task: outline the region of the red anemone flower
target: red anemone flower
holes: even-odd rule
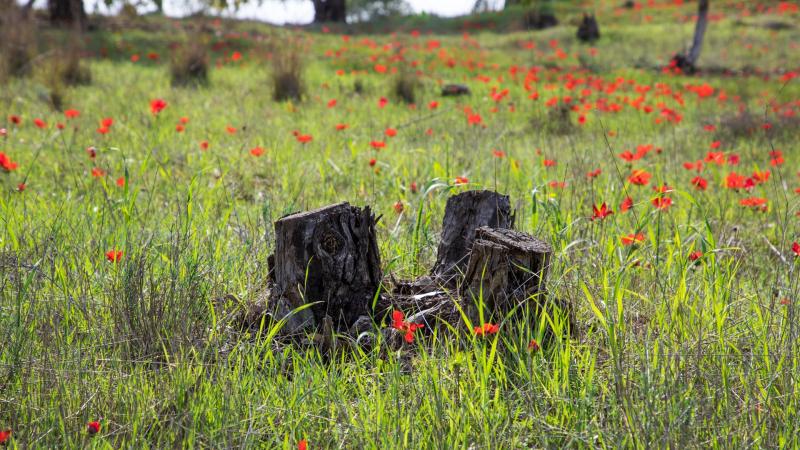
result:
[[[487,336],[492,334],[496,334],[499,330],[499,324],[485,323],[481,326],[475,326],[473,329],[474,334],[477,336]]]
[[[258,147],[258,146],[251,149],[250,150],[251,155],[258,157],[262,156],[265,150],[261,147]]]
[[[87,424],[87,430],[88,434],[93,435],[98,434],[101,428],[100,422],[96,421],[92,421]]]
[[[376,141],[372,140],[370,144],[373,149],[380,149],[385,148],[386,145],[384,141]]]
[[[116,263],[120,261],[124,253],[120,250],[112,250],[114,249],[110,250],[105,253],[106,259],[110,262]]]
[[[540,346],[536,339],[531,339],[529,342],[527,347],[530,352],[537,352],[540,348]]]
[[[9,429],[0,431],[0,445],[5,444],[6,444],[8,440],[12,434],[12,430]]]
[[[645,236],[640,233],[635,234],[630,234],[621,238],[621,241],[624,246],[628,246],[639,243],[644,242]]]
[[[34,121],[34,123],[38,128],[43,129],[47,127],[47,125],[45,121],[39,118],[35,118]]]
[[[791,247],[793,252],[795,255],[795,257],[800,257],[800,243],[796,242],[793,242],[792,247]]]
[[[64,114],[67,119],[73,119],[79,117],[80,113],[78,110],[72,109],[68,109],[64,111]]]

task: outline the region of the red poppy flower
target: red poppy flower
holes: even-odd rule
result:
[[[624,246],[628,246],[639,243],[644,242],[645,236],[640,233],[635,234],[630,234],[626,236],[621,237],[621,241]]]
[[[620,211],[624,213],[633,207],[633,201],[631,197],[626,197],[620,205]]]
[[[150,109],[152,114],[156,115],[163,111],[167,106],[167,102],[165,100],[161,99],[154,99],[150,101]]]
[[[125,178],[123,177],[118,177],[116,181],[116,185],[119,187],[124,187],[126,182]]]
[[[707,187],[708,183],[705,179],[699,176],[695,176],[691,181],[691,184],[698,190],[704,191]]]
[[[133,54],[132,56],[131,54],[130,61],[133,62],[135,62],[134,63],[139,61],[140,57],[138,54]]]
[[[336,99],[332,99],[328,101],[327,106],[328,108],[332,108],[336,106],[337,105],[337,101]]]
[[[470,125],[478,125],[482,123],[482,118],[480,114],[469,114],[467,118],[469,126]]]
[[[113,125],[114,121],[114,119],[112,118],[103,118],[101,121],[101,126],[104,127],[109,128]]]
[[[19,183],[17,186],[17,191],[19,192],[23,192],[26,188],[26,184],[24,183]]]
[[[337,131],[341,131],[347,129],[349,125],[341,123],[339,125],[338,123],[335,127]]]
[[[382,73],[380,74],[386,73],[387,69],[387,67],[381,64],[376,64],[374,67],[375,72],[378,73]]]
[[[557,164],[558,163],[554,160],[544,159],[543,162],[544,167],[555,167]]]
[[[68,109],[64,111],[64,114],[67,119],[73,119],[79,117],[80,113],[78,110],[72,109]]]
[[[492,151],[494,157],[499,158],[501,159],[505,157],[506,155],[504,151],[495,149],[495,150]]]
[[[416,331],[424,327],[424,325],[416,323],[411,323],[405,320],[405,315],[401,312],[403,311],[395,310],[392,313],[392,322],[391,327],[404,333],[404,340],[408,343],[413,343],[413,336]]]
[[[378,106],[379,108],[383,108],[387,105],[389,101],[384,97],[382,97],[379,99]]]
[[[455,178],[455,185],[461,185],[469,183],[469,182],[468,178],[460,176],[459,176]]]
[[[720,141],[716,140],[718,141],[714,141],[710,144],[710,148],[712,149],[716,149],[720,148],[721,144],[721,141]]]
[[[123,255],[123,252],[119,250],[110,250],[105,253],[106,259],[110,262],[116,263],[120,261]]]
[[[0,168],[8,172],[18,169],[18,164],[10,159],[6,154],[0,152]]]
[[[185,126],[182,124],[177,124],[175,130],[179,133],[183,132],[185,130]]]
[[[437,101],[432,101],[428,104],[428,108],[432,110],[438,108],[439,104]]]
[[[238,130],[234,127],[230,125],[229,124],[226,128],[226,132],[230,134],[235,134],[237,131]]]
[[[404,204],[400,201],[398,201],[394,203],[393,207],[394,211],[398,214],[402,213],[404,209]]]
[[[527,345],[527,349],[531,352],[536,352],[540,350],[540,348],[539,343],[535,340],[537,339],[531,339]]]
[[[101,428],[99,421],[92,421],[87,424],[87,430],[88,434],[93,435],[98,434]]]
[[[777,166],[781,165],[785,162],[784,160],[782,151],[778,150],[774,150],[769,152],[770,160],[770,164],[773,166]]]
[[[595,178],[601,174],[602,172],[602,170],[598,168],[599,169],[592,170],[594,171],[587,172],[586,177],[592,179],[590,178]]]
[[[418,191],[418,187],[416,182],[411,182],[409,187],[412,193],[417,193]]]
[[[22,120],[20,116],[16,115],[10,115],[9,118],[12,124],[19,126],[21,124]]]
[[[96,167],[92,169],[91,173],[92,177],[99,178],[105,176],[106,172],[103,170],[99,168]]]
[[[762,211],[767,211],[768,207],[768,201],[766,198],[752,197],[747,197],[749,198],[744,198],[740,200],[739,205]]]
[[[59,130],[63,130],[65,128],[65,124],[59,122],[56,124],[56,128]]]
[[[596,205],[593,206],[593,214],[591,218],[593,221],[597,219],[602,220],[606,217],[612,215],[613,212],[610,208],[609,209],[604,201],[599,207]]]
[[[300,134],[296,136],[296,140],[301,143],[304,144],[311,142],[314,138],[310,135],[306,135]]]
[[[96,148],[92,146],[93,147],[88,147],[86,150],[87,154],[91,160],[96,158]]]
[[[375,158],[371,158],[369,161],[369,165],[370,167],[374,167],[376,165],[377,161]]]
[[[703,256],[703,252],[699,250],[698,250],[689,254],[688,258],[692,261],[696,261],[702,257]]]
[[[481,326],[475,326],[473,329],[474,334],[477,336],[487,336],[492,334],[496,334],[499,330],[499,324],[485,323]]]
[[[638,169],[640,170],[634,170],[629,178],[629,182],[636,185],[645,185],[649,184],[652,175],[644,170]]]
[[[12,430],[9,429],[7,430],[0,431],[0,445],[5,444],[9,441],[8,440],[12,434]]]
[[[548,183],[548,187],[562,189],[566,187],[567,183],[564,181],[553,180]]]
[[[800,257],[800,243],[794,241],[791,248],[796,257]]]
[[[252,155],[258,157],[262,156],[265,150],[261,147],[257,147],[259,146],[250,149],[251,156]]]
[[[372,140],[370,144],[373,149],[380,149],[385,148],[386,145],[384,141],[376,141]]]
[[[385,135],[388,137],[395,137],[397,134],[397,130],[392,128],[387,128],[385,131]]]
[[[762,172],[756,171],[753,174],[751,178],[755,183],[756,184],[762,184],[769,180],[770,175],[770,171],[767,170]]]
[[[149,52],[147,55],[148,59],[152,60],[154,61],[159,59],[159,55],[157,53],[153,52]]]
[[[242,54],[238,51],[234,51],[231,55],[231,60],[235,62],[239,61],[242,57]]]
[[[35,118],[34,121],[34,123],[38,128],[43,129],[47,127],[47,125],[45,121],[39,118]]]
[[[298,450],[307,450],[307,440],[305,439],[301,439],[298,443]]]
[[[201,141],[199,144],[201,150],[204,151],[208,150],[209,146],[209,142],[207,141]]]

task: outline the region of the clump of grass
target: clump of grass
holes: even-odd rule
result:
[[[271,64],[272,68],[271,75],[271,81],[273,89],[273,98],[275,101],[298,100],[302,99],[304,92],[304,65],[299,46],[295,45],[290,45],[286,46],[275,46],[272,53]]]
[[[0,20],[0,79],[29,76],[32,72],[33,39],[34,27],[32,23],[24,17],[21,11],[12,3],[9,10]]]
[[[407,104],[411,104],[415,103],[416,97],[416,93],[420,85],[419,81],[413,73],[408,71],[399,71],[393,82],[392,89],[393,96]]]
[[[576,129],[571,117],[569,104],[559,103],[558,105],[548,109],[546,114],[537,114],[530,120],[530,124],[535,130],[546,131],[555,135],[567,135],[573,133]]]
[[[198,42],[192,42],[178,49],[173,56],[170,67],[172,86],[203,86],[208,84],[208,53],[206,47],[202,44]]]

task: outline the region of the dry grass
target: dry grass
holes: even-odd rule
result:
[[[18,7],[12,6],[10,10],[0,16],[0,80],[16,77],[26,77],[32,73],[31,59],[34,52],[34,25],[24,18]]]
[[[185,45],[176,51],[171,60],[170,70],[172,86],[203,86],[208,84],[208,53],[206,47],[195,39],[190,39],[190,43]]]
[[[294,44],[281,46],[277,45],[273,47],[271,62],[272,69],[271,74],[271,81],[273,89],[273,99],[276,101],[297,100],[301,100],[305,90],[303,73],[304,71],[304,63],[302,59],[300,46],[295,43]]]

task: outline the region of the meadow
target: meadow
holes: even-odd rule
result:
[[[695,3],[658,0],[623,9],[621,1],[593,2],[602,37],[592,45],[577,42],[574,24],[584,9],[574,4],[558,4],[559,26],[539,31],[513,30],[514,14],[490,14],[450,20],[416,17],[376,26],[283,28],[218,19],[112,18],[80,37],[92,82],[68,88],[51,83],[38,62],[31,76],[4,80],[0,91],[0,430],[9,430],[6,448],[800,448],[800,321],[800,16],[796,2],[712,1],[711,19],[697,74],[679,73],[666,66],[672,54],[684,48],[694,29]],[[333,354],[279,340],[275,323],[240,332],[235,322],[267,292],[267,256],[274,250],[273,222],[284,215],[342,201],[374,208],[384,275],[407,279],[426,274],[434,261],[446,198],[470,189],[490,189],[510,195],[518,228],[550,243],[554,249],[548,292],[571,305],[575,323],[545,344],[546,319],[491,318],[498,331],[481,335],[457,323],[449,333],[428,329],[397,350],[383,343]],[[201,44],[211,58],[207,85],[172,87],[169,62],[189,41]],[[284,57],[302,73],[304,94],[300,100],[274,101],[271,75]],[[70,39],[64,30],[43,29],[35,34],[41,53]],[[450,82],[468,85],[470,96],[441,97],[441,86]],[[413,100],[397,94],[402,82],[412,85]],[[375,331],[390,326],[376,317]]]

